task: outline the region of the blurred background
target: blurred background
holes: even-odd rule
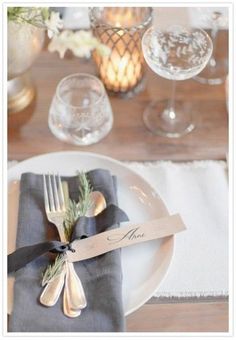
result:
[[[222,13],[220,25],[222,29],[228,29],[228,9],[224,7],[195,7],[191,8],[183,7],[179,8],[175,7],[166,8],[156,7],[153,14],[154,19],[153,22],[159,26],[168,26],[172,24],[189,24],[195,27],[207,28],[211,28],[212,24],[210,20],[211,13],[216,12]],[[88,8],[82,7],[57,7],[56,10],[60,12],[63,17],[64,23],[64,27],[68,29],[76,29],[81,28],[86,29],[90,27],[88,12]]]

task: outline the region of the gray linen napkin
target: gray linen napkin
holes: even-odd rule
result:
[[[54,307],[49,307],[42,306],[39,302],[39,297],[42,291],[42,287],[40,287],[41,278],[41,274],[49,262],[51,255],[49,254],[42,256],[16,272],[16,279],[14,289],[14,303],[13,312],[10,318],[9,327],[9,332],[113,332],[124,331],[125,327],[123,306],[122,303],[122,279],[120,250],[116,250],[100,256],[77,263],[75,263],[75,268],[82,282],[86,296],[88,304],[79,317],[73,319],[65,316],[62,311],[62,295]],[[17,235],[16,248],[41,242],[48,240],[59,240],[56,227],[48,222],[46,216],[44,209],[43,188],[43,180],[41,175],[37,175],[30,173],[24,173],[21,178],[20,198]],[[94,190],[99,190],[104,194],[107,204],[117,204],[116,185],[116,181],[107,170],[97,169],[87,173]],[[78,200],[78,177],[71,177],[66,179],[69,185],[69,192],[72,199]],[[111,228],[118,227],[113,225]]]

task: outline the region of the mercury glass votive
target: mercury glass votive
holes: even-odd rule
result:
[[[94,34],[104,45],[108,46],[110,50],[110,54],[106,55],[101,55],[94,51],[94,59],[97,65],[99,71],[100,77],[104,84],[107,90],[116,94],[131,94],[138,92],[143,88],[142,83],[144,72],[144,60],[141,47],[141,39],[145,31],[149,26],[152,20],[152,8],[146,7],[98,7],[94,8],[90,8],[89,13],[91,25]]]

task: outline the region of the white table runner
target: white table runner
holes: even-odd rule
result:
[[[186,163],[177,163],[161,161],[157,162],[140,163],[138,162],[125,162],[125,164],[142,176],[153,186],[160,195],[166,204],[170,213],[180,213],[188,229],[187,231],[176,236],[174,255],[171,265],[167,274],[155,294],[156,297],[180,298],[187,297],[228,296],[228,291],[228,184],[226,171],[227,171],[226,163],[222,161],[197,161]],[[14,162],[9,162],[9,166],[14,165]]]

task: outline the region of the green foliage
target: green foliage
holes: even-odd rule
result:
[[[68,241],[71,239],[72,231],[73,233],[73,228],[76,222],[80,215],[79,216],[79,211],[76,202],[70,199],[66,213],[66,217],[64,223],[64,228],[65,236]]]
[[[42,285],[43,286],[44,286],[48,283],[55,277],[60,274],[63,268],[64,262],[65,262],[65,258],[63,254],[59,254],[55,259],[55,261],[51,264],[48,265],[43,274]]]
[[[74,201],[70,199],[69,202],[64,223],[64,227],[66,239],[70,241],[74,226],[76,222],[80,216],[85,216],[87,211],[90,207],[91,206],[91,202],[90,193],[92,192],[92,188],[88,179],[85,173],[83,172],[79,172],[78,174],[79,186],[79,202],[77,203]]]
[[[80,216],[85,216],[87,211],[90,207],[91,206],[91,202],[90,195],[92,191],[92,188],[90,183],[85,173],[81,172],[82,173],[78,173],[79,180],[80,184],[79,191],[80,192],[79,197],[78,207]]]
[[[25,23],[27,23],[40,28],[45,28],[45,20],[49,19],[50,13],[49,8],[45,7],[8,7],[7,11],[8,21],[12,21],[20,24]]]

